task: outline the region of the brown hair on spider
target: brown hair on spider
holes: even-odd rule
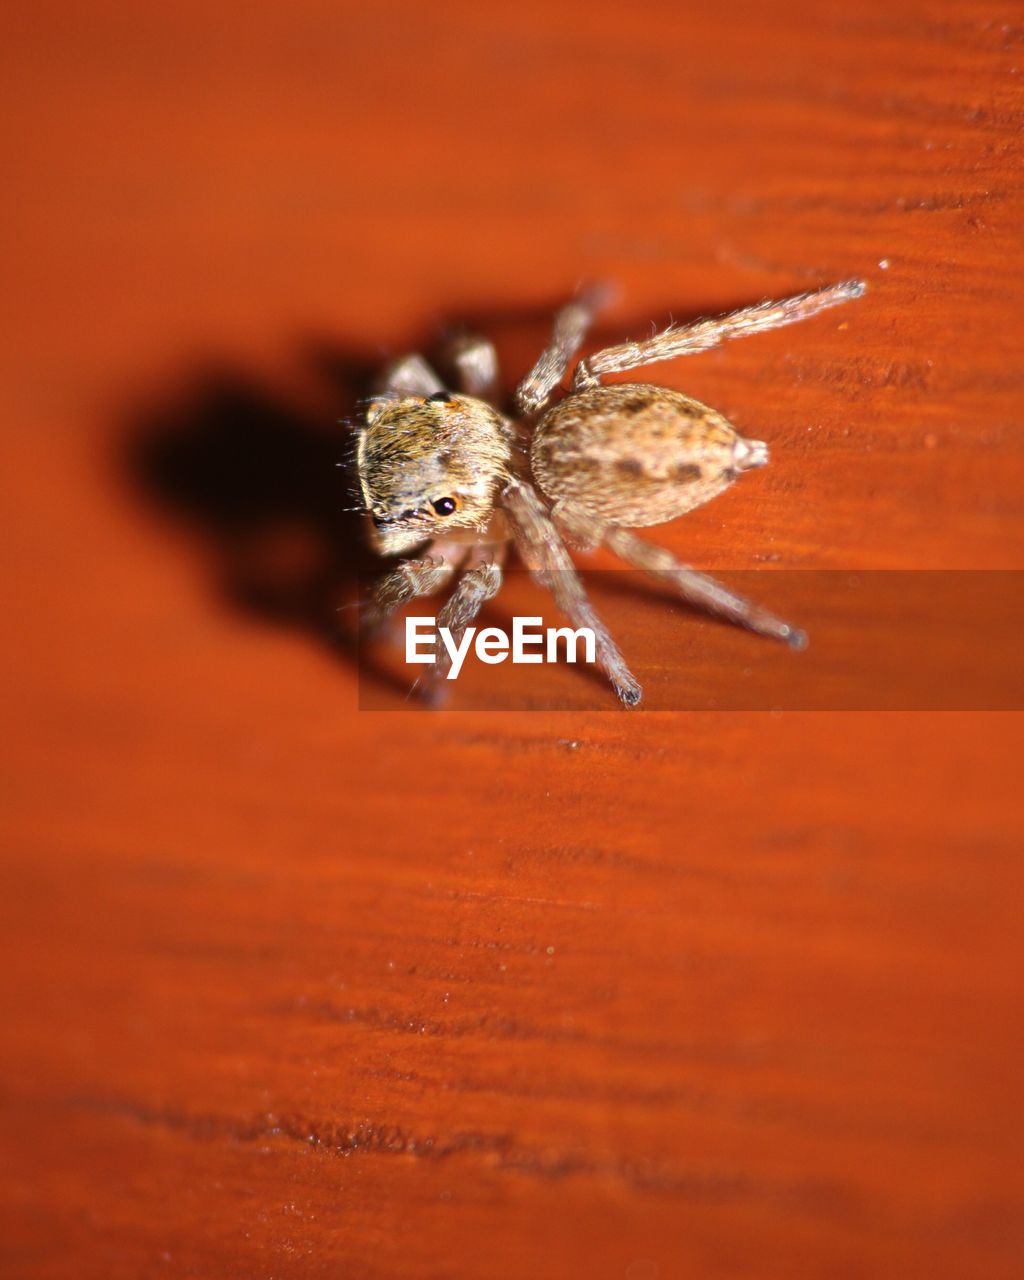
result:
[[[663,331],[648,339],[605,348],[576,363],[569,392],[553,404],[553,397],[581,345],[600,294],[587,290],[557,313],[552,340],[515,392],[516,422],[496,408],[497,362],[493,346],[482,338],[460,337],[449,353],[457,374],[458,391],[448,391],[421,355],[408,355],[388,368],[359,433],[356,461],[365,507],[372,519],[374,544],[383,555],[417,552],[383,577],[374,592],[374,613],[381,620],[415,597],[432,594],[459,578],[436,620],[457,640],[502,583],[501,566],[510,542],[574,626],[594,630],[597,661],[625,705],[636,706],[642,690],[583,590],[568,549],[592,550],[603,544],[627,562],[671,585],[681,597],[738,624],[801,649],[805,633],[709,577],[681,563],[668,551],[637,536],[632,530],[668,522],[725,491],[741,474],[768,462],[767,445],[742,437],[722,415],[679,391],[644,383],[602,385],[602,376],[709,349],[726,340],[794,323],[863,295],[865,283],[852,280]],[[432,684],[447,672],[447,654],[441,652],[432,666]]]

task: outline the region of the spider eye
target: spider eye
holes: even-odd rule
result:
[[[453,497],[448,496],[433,501],[431,505],[436,514],[442,516],[447,516],[452,514],[458,509],[458,501]]]

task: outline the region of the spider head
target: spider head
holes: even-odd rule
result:
[[[376,400],[371,403],[358,443],[357,462],[363,500],[375,524],[377,549],[385,555],[405,552],[432,538],[461,529],[485,530],[490,522],[498,492],[509,479],[512,433],[510,423],[488,404],[472,397],[441,392],[434,396]]]

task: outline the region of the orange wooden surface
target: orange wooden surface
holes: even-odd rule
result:
[[[458,316],[475,316],[499,339],[510,381],[536,353],[549,307],[584,277],[618,284],[607,336],[863,273],[870,293],[846,310],[658,371],[773,446],[773,464],[660,536],[707,568],[1021,568],[1024,465],[1021,274],[1024,29],[1015,3],[444,4],[128,5],[122,3],[9,5],[3,20],[5,333],[0,349],[4,465],[3,1010],[0,1082],[5,1277],[354,1277],[428,1280],[714,1277],[1007,1277],[1021,1274],[1021,731],[1016,715],[620,713],[583,677],[593,712],[361,713],[351,656],[331,641],[335,607],[364,563],[334,463],[361,370]],[[696,643],[695,622],[646,606],[630,644],[653,654]]]

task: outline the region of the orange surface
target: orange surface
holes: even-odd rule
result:
[[[657,371],[772,445],[772,466],[658,535],[685,558],[716,569],[1021,568],[1024,469],[1021,266],[1024,41],[1014,3],[684,4],[133,6],[111,3],[10,5],[3,19],[6,334],[0,346],[5,530],[3,813],[2,1271],[6,1277],[393,1277],[397,1280],[664,1280],[668,1277],[1009,1277],[1021,1274],[1021,731],[1017,715],[622,713],[581,675],[592,711],[474,711],[468,684],[459,716],[359,711],[357,676],[334,619],[365,562],[336,461],[363,371],[458,316],[473,316],[498,339],[510,382],[537,351],[551,306],[585,278],[619,286],[602,338],[859,274],[870,293],[845,310]],[[612,602],[640,667],[709,640],[753,663],[764,649],[673,610]],[[561,675],[540,669],[532,697],[540,705]]]

